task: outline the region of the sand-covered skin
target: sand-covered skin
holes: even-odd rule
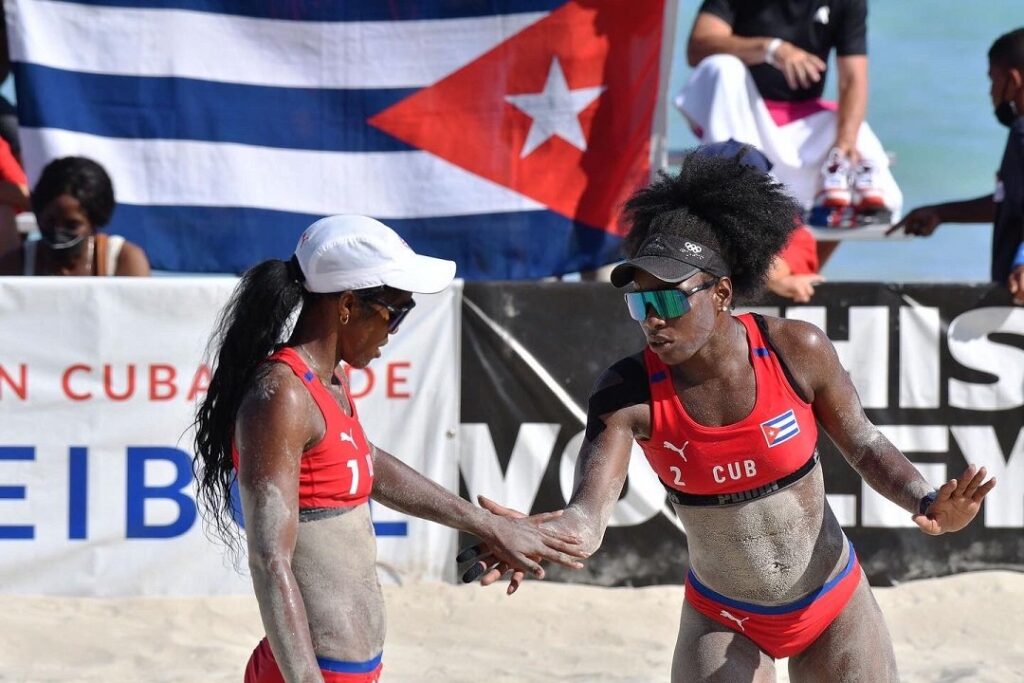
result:
[[[610,589],[529,582],[512,599],[499,587],[487,589],[432,583],[385,586],[389,629],[384,655],[386,683],[627,683],[667,683],[683,588],[671,586],[637,589]],[[254,598],[170,599],[89,599],[4,596],[0,613],[0,681],[240,683],[246,659],[263,633]],[[999,683],[1024,680],[1024,574],[1005,572],[982,572],[910,583],[875,592],[894,638],[902,680],[913,683],[962,681]],[[781,662],[779,681],[789,680]]]

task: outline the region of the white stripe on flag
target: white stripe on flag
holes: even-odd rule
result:
[[[543,12],[454,19],[386,22],[321,22],[260,19],[193,11],[90,6],[46,0],[23,1],[8,4],[12,59],[66,70],[130,76],[170,76],[265,86],[358,89],[422,87],[436,82],[548,14]]]
[[[320,215],[338,212],[363,213],[381,218],[412,218],[469,215],[543,209],[544,206],[512,190],[475,175],[429,153],[416,151],[363,153],[276,149],[240,144],[169,140],[115,139],[55,129],[21,129],[21,139],[30,180],[33,184],[41,171],[40,161],[71,155],[86,155],[102,164],[113,179],[118,202],[149,205],[227,206],[271,209]]]
[[[778,433],[776,435],[775,441],[777,442],[788,435],[793,434],[798,432],[798,428],[795,422],[784,427],[780,428]]]
[[[769,423],[769,426],[780,430],[784,430],[791,427],[796,425],[796,421],[794,417],[790,417],[785,420],[777,422]]]
[[[790,422],[795,422],[795,414],[792,409],[764,423],[769,426],[780,428]]]

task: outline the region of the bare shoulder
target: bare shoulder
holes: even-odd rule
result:
[[[787,361],[791,359],[796,362],[800,357],[819,358],[835,355],[834,346],[826,334],[816,325],[803,321],[763,316],[772,342],[780,354],[784,355]]]
[[[638,353],[619,360],[604,370],[598,378],[591,392],[596,393],[607,389],[641,382],[646,384],[646,370],[642,353]]]
[[[815,397],[824,389],[842,384],[841,378],[846,375],[833,344],[826,334],[819,327],[804,321],[765,317],[767,329],[772,345],[790,373],[790,379],[805,399],[813,402]]]
[[[642,354],[636,354],[618,361],[606,369],[598,378],[592,390],[588,404],[588,413],[597,416],[606,415],[639,405],[646,406],[649,400],[649,388],[646,368]]]
[[[284,436],[300,432],[309,432],[311,408],[315,406],[306,388],[298,377],[285,364],[272,362],[259,365],[241,401],[237,417],[239,429],[246,433],[272,431]]]
[[[646,367],[641,353],[620,360],[605,370],[596,381],[588,402],[587,438],[593,440],[609,426],[627,427],[634,433],[646,433],[649,420],[649,404],[650,394]]]
[[[116,274],[119,276],[149,276],[151,272],[150,264],[146,255],[142,248],[133,243],[126,241],[123,245],[118,256],[116,268]]]

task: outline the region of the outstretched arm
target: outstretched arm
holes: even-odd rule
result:
[[[587,557],[599,548],[614,506],[621,492],[628,469],[630,453],[634,436],[646,434],[645,424],[649,421],[647,378],[642,359],[636,356],[617,362],[599,378],[590,398],[585,436],[577,462],[573,493],[562,515],[543,522],[543,528],[555,529],[578,538],[582,553]],[[471,560],[475,563],[463,574],[463,580],[468,582],[480,577],[483,585],[492,584],[513,569],[507,563],[495,562],[484,549],[471,548],[460,554],[457,560],[461,562]],[[523,514],[481,497],[481,505],[498,515],[511,518],[523,518]],[[521,572],[514,572],[508,590],[509,595],[516,591],[523,577]]]
[[[995,206],[994,195],[990,194],[968,200],[947,202],[941,204],[919,207],[907,214],[903,219],[886,231],[886,236],[902,228],[909,235],[927,236],[932,234],[941,223],[991,223],[995,217]]]
[[[373,446],[374,474],[373,499],[393,509],[473,534],[483,540],[497,558],[517,568],[523,568],[540,578],[545,574],[538,560],[548,560],[572,568],[582,567],[576,559],[584,556],[572,536],[555,530],[543,530],[534,525],[499,516],[477,507],[414,470],[392,455]]]
[[[779,351],[795,374],[801,390],[812,402],[815,416],[851,465],[871,487],[912,514],[914,520],[923,531],[934,534],[958,530],[970,522],[977,513],[982,499],[995,484],[994,480],[984,483],[985,470],[969,466],[960,480],[949,480],[937,493],[909,460],[867,419],[849,375],[842,366],[831,342],[819,328],[803,322],[771,320],[770,333],[778,342]],[[919,514],[922,500],[935,491],[936,501],[927,505],[926,514]]]
[[[623,487],[628,468],[633,439],[632,424],[633,420],[629,410],[622,410],[609,414],[590,416],[587,435],[581,447],[576,468],[573,493],[562,517],[557,524],[566,530],[579,536],[584,550],[590,555],[600,547],[609,520]],[[590,434],[596,423],[597,434]]]

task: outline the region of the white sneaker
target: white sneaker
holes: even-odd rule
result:
[[[882,192],[877,183],[877,172],[872,163],[866,160],[860,160],[853,172],[853,189],[854,203],[859,211],[884,209],[886,206]]]
[[[822,169],[822,187],[817,204],[822,206],[833,207],[846,207],[851,205],[852,199],[850,184],[850,173],[851,169],[849,159],[840,150],[833,148],[830,152]]]

